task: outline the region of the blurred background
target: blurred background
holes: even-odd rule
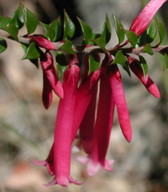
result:
[[[134,76],[130,79],[124,71],[122,73],[133,129],[133,140],[131,144],[127,143],[123,137],[118,124],[117,118],[115,118],[111,139],[111,143],[108,154],[108,157],[115,160],[114,168],[112,173],[108,173],[102,170],[95,177],[88,177],[85,171],[85,167],[79,164],[73,155],[73,162],[72,175],[85,183],[81,186],[70,185],[67,189],[59,186],[45,187],[43,185],[52,179],[48,175],[45,168],[33,165],[32,159],[42,160],[46,158],[52,143],[55,118],[58,98],[54,96],[54,101],[50,109],[46,111],[43,107],[41,100],[42,78],[41,70],[30,63],[21,59],[24,54],[22,49],[19,44],[8,40],[8,49],[4,53],[0,55],[0,192],[78,192],[95,192],[168,192],[168,88],[168,71],[163,71],[162,66],[163,58],[156,54],[155,56],[146,56],[149,66],[149,73],[158,86],[161,92],[161,98],[157,99],[150,95]],[[7,16],[11,16],[21,2],[36,15],[42,22],[49,23],[60,15],[62,17],[64,8],[68,13],[75,24],[77,15],[93,27],[94,32],[100,32],[106,13],[115,15],[119,17],[127,30],[133,19],[139,12],[146,2],[143,0],[85,0],[81,1],[77,0],[11,0],[0,0],[0,15]],[[168,4],[166,3],[162,8],[158,15],[165,24],[166,29],[168,33]],[[80,35],[77,29],[77,31],[75,35],[77,39]]]

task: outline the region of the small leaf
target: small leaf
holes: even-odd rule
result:
[[[61,47],[61,49],[65,51],[70,54],[75,54],[76,53],[72,48],[72,42],[69,40],[67,40]]]
[[[99,68],[100,63],[99,60],[96,55],[92,54],[90,55],[89,56],[89,74],[95,71]]]
[[[102,50],[106,52],[105,45],[106,47],[106,45],[105,41],[103,37],[100,37],[94,40],[94,41]]]
[[[168,54],[164,54],[164,58],[163,69],[164,70],[168,69]]]
[[[106,15],[106,19],[103,27],[103,32],[102,30],[101,36],[103,37],[104,41],[106,44],[110,41],[111,37],[111,32],[112,34],[110,22],[108,16],[109,15]]]
[[[0,17],[0,28],[4,27],[8,24],[10,23],[11,19],[7,17],[1,16]]]
[[[112,63],[113,64],[118,64],[122,65],[123,69],[127,72],[130,77],[131,75],[131,74],[128,66],[126,57],[125,56],[121,50],[117,51],[117,52],[115,56],[115,58]]]
[[[35,15],[26,8],[24,6],[24,12],[25,20],[25,24],[27,29],[27,33],[30,34],[34,32],[38,24],[38,21]]]
[[[41,23],[46,32],[45,35],[45,37],[51,41],[58,41],[58,40],[61,36],[62,29],[60,21],[60,18],[54,21],[50,24],[49,25],[47,24]]]
[[[117,54],[116,52],[115,58],[112,63],[115,64],[120,64],[124,66],[127,62],[127,60],[125,56],[121,50],[119,50],[118,52],[117,50]]]
[[[163,23],[158,20],[157,21],[157,26],[159,37],[160,39],[159,44],[162,43],[162,42],[164,39],[166,33],[165,32],[165,27]]]
[[[30,59],[28,60],[32,63],[38,68],[38,59]]]
[[[139,58],[140,63],[141,61],[141,65],[143,72],[143,74],[145,77],[148,72],[148,66],[146,60],[144,59],[145,58],[140,55]]]
[[[24,49],[26,49],[24,57],[21,59],[27,59],[31,60],[32,59],[36,59],[40,57],[40,54],[37,48],[36,47],[34,42],[31,42],[27,48],[27,50],[25,46],[24,45]]]
[[[135,47],[137,43],[138,39],[137,35],[132,31],[126,30],[125,29],[125,33],[127,37],[129,42],[130,42],[133,47]]]
[[[88,42],[92,40],[94,35],[93,34],[91,27],[86,23],[79,18],[78,19],[78,20],[80,24],[82,30],[84,43],[86,44],[90,43]]]
[[[74,24],[66,12],[64,12],[64,32],[63,39],[66,40],[71,39],[73,36],[75,32],[75,25]]]
[[[146,43],[151,43],[154,39],[157,33],[156,22],[156,20],[152,20],[152,21],[149,26],[147,30],[148,42]]]
[[[116,33],[118,37],[119,44],[121,44],[124,40],[125,35],[125,31],[123,26],[120,21],[116,16],[112,15],[113,17],[115,27]]]
[[[152,52],[151,45],[150,44],[146,44],[142,50],[143,51],[146,53],[150,54],[148,55],[153,55],[153,50]]]
[[[15,26],[19,29],[22,28],[25,22],[24,9],[23,5],[21,3],[15,12],[12,18],[11,19],[10,24]]]
[[[1,38],[0,39],[0,53],[4,52],[6,50],[7,46],[7,44],[5,40]]]
[[[58,78],[61,79],[68,65],[65,55],[61,52],[57,52],[56,55],[57,69],[58,74]]]
[[[17,38],[18,32],[18,28],[16,26],[10,25],[6,25],[8,26],[2,27],[0,28],[2,29],[8,33],[14,40],[18,40],[18,36]]]

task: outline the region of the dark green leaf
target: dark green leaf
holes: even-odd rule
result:
[[[80,19],[78,17],[78,20],[80,24],[82,31],[83,35],[83,39],[86,45],[87,43],[88,45],[89,41],[91,41],[92,40],[94,35],[93,34],[91,27],[86,23]]]
[[[119,44],[120,44],[124,41],[125,33],[123,26],[120,21],[116,16],[112,15],[113,17],[115,27],[116,33],[118,37]]]
[[[0,28],[4,27],[8,24],[9,24],[11,19],[7,17],[1,16],[0,17]]]
[[[137,36],[133,31],[125,30],[125,33],[127,37],[129,42],[130,42],[133,47],[135,47],[136,43],[137,45],[138,37]]]
[[[100,63],[99,60],[96,55],[92,54],[90,55],[89,56],[89,74],[95,71],[99,68]]]
[[[143,51],[146,53],[151,54],[149,55],[153,55],[153,50],[152,52],[151,45],[150,44],[146,44],[142,50]]]
[[[152,20],[152,21],[149,26],[147,30],[148,42],[146,43],[151,43],[154,39],[157,33],[156,22],[156,20]]]
[[[106,44],[110,41],[111,37],[111,32],[112,34],[110,22],[108,16],[109,15],[106,15],[106,19],[103,27],[103,32],[102,30],[101,36],[103,37],[104,41]]]
[[[7,46],[7,44],[5,40],[1,38],[0,39],[0,53],[4,52],[6,50]]]
[[[159,44],[162,42],[165,36],[165,27],[163,23],[158,20],[157,21],[157,25],[159,37],[160,39]]]
[[[74,24],[66,12],[64,12],[64,32],[63,39],[66,40],[71,39],[73,36],[75,32],[75,25]]]
[[[27,33],[30,34],[34,32],[38,24],[38,21],[35,15],[26,8],[24,6],[24,12],[25,20],[25,24],[27,29]]]
[[[75,52],[72,48],[72,42],[69,40],[67,40],[61,47],[61,49],[65,51],[70,54],[75,54]]]
[[[34,42],[31,42],[29,46],[26,48],[24,45],[24,49],[27,49],[25,50],[25,54],[23,58],[23,59],[27,59],[31,60],[32,59],[36,59],[40,57],[40,54],[37,48],[36,47]]]
[[[164,57],[163,70],[164,70],[168,69],[168,54],[165,54]]]
[[[28,60],[32,63],[38,68],[38,59],[30,59]]]
[[[148,66],[146,61],[143,56],[140,55],[139,58],[140,63],[141,61],[141,65],[143,72],[143,74],[145,77],[148,72]]]

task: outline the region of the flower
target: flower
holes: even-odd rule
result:
[[[134,20],[131,25],[130,29],[128,30],[135,32],[138,36],[140,35],[146,30],[150,23],[152,19],[156,13],[159,9],[167,0],[151,0],[144,8],[140,13]]]
[[[40,62],[43,72],[43,90],[42,97],[43,103],[45,108],[48,109],[52,101],[52,89],[56,94],[58,97],[63,98],[64,95],[62,85],[60,81],[58,79],[55,68],[54,67],[53,59],[51,53],[47,51],[48,52],[42,53],[41,54],[40,58]]]

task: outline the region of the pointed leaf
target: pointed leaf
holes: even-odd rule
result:
[[[14,40],[18,40],[18,36],[17,38],[18,32],[18,28],[16,26],[10,25],[6,25],[8,26],[2,27],[0,28],[2,29],[8,33]]]
[[[137,43],[138,39],[137,35],[133,32],[131,31],[125,30],[125,33],[127,37],[129,42],[130,42],[133,47],[135,47],[135,46]]]
[[[8,24],[9,24],[11,19],[7,17],[1,16],[0,17],[0,28],[4,27]]]
[[[75,32],[75,25],[74,24],[66,12],[64,12],[64,32],[63,39],[66,40],[71,39],[73,36]]]
[[[106,44],[110,41],[111,37],[111,32],[112,34],[110,22],[108,16],[109,15],[106,15],[106,19],[103,27],[103,31],[102,31],[101,35],[103,38]]]
[[[25,52],[25,54],[23,58],[23,59],[27,59],[31,60],[32,59],[36,59],[40,57],[40,54],[36,47],[34,42],[31,42],[29,46],[27,48]]]
[[[61,46],[61,49],[65,51],[70,54],[75,54],[76,53],[72,48],[72,42],[68,40]]]
[[[127,60],[125,56],[121,50],[120,50],[116,53],[115,58],[112,63],[113,64],[121,64],[123,68],[128,74],[130,77],[131,75],[129,68],[127,64]]]
[[[83,35],[83,39],[86,45],[87,43],[88,45],[88,42],[92,40],[93,36],[93,33],[91,27],[86,23],[79,18],[78,19],[78,20],[80,24],[82,31]]]
[[[58,78],[61,79],[64,73],[68,66],[68,65],[65,55],[61,52],[57,52],[56,55],[57,68]]]
[[[90,55],[89,56],[89,74],[97,70],[99,67],[100,62],[99,61],[97,57],[95,56],[97,55],[92,54]]]
[[[166,33],[165,32],[165,27],[163,23],[158,20],[157,21],[157,26],[159,37],[160,39],[159,44],[162,43],[162,42],[164,39]]]
[[[149,54],[149,55],[153,55],[153,50],[152,52],[151,45],[150,44],[146,44],[142,50],[143,51]]]
[[[116,16],[112,15],[113,17],[115,27],[116,33],[118,37],[119,44],[120,44],[124,41],[125,33],[124,28],[120,21]]]
[[[168,69],[168,54],[165,54],[164,57],[163,70],[164,70]]]
[[[144,59],[145,58],[140,55],[139,58],[140,63],[141,61],[141,66],[143,71],[143,75],[146,76],[148,72],[148,66],[146,60]]]
[[[6,50],[7,46],[7,44],[5,40],[1,38],[0,39],[0,53],[4,52]]]
[[[94,41],[102,50],[106,52],[105,45],[106,47],[106,43],[104,38],[102,37],[100,37],[94,40]]]
[[[30,34],[34,32],[38,24],[38,21],[35,15],[26,8],[24,6],[24,12],[25,20],[25,24],[27,29],[27,33]]]

